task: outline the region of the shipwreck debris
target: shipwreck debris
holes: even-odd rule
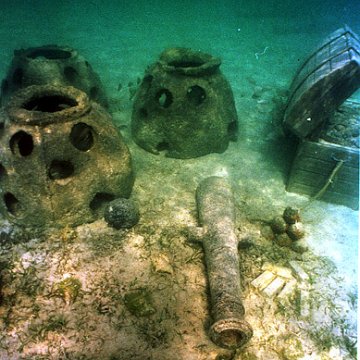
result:
[[[242,346],[249,341],[253,333],[251,326],[244,319],[245,311],[241,299],[240,275],[238,249],[238,240],[235,233],[235,210],[231,187],[225,179],[220,177],[209,177],[202,181],[196,192],[196,199],[200,224],[203,228],[202,244],[205,252],[205,258],[211,297],[211,310],[213,321],[210,331],[210,337],[215,344],[225,348],[234,349]]]

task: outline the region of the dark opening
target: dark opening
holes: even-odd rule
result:
[[[21,130],[13,135],[10,140],[10,148],[13,154],[17,155],[26,156],[30,155],[32,153],[34,146],[33,140],[32,136],[24,131]]]
[[[41,49],[36,49],[27,55],[28,58],[34,58],[32,59],[39,58],[45,58],[50,60],[57,59],[67,59],[71,57],[71,52],[65,50],[53,48],[39,48]]]
[[[21,208],[20,202],[18,200],[12,193],[8,192],[4,194],[4,200],[7,210],[13,215],[17,215]]]
[[[196,106],[197,106],[204,102],[206,98],[206,94],[205,90],[201,87],[197,85],[195,85],[188,88],[187,93],[187,98],[190,103]]]
[[[30,111],[36,111],[52,113],[60,111],[77,105],[77,101],[74,99],[66,96],[60,95],[41,95],[30,100],[22,105],[23,108]]]
[[[85,61],[85,63],[86,67],[91,68],[91,67],[88,61]]]
[[[54,180],[63,179],[67,178],[73,175],[74,171],[74,167],[72,163],[70,161],[58,160],[53,160],[50,165],[50,167],[48,171],[48,175],[50,179]]]
[[[67,80],[72,83],[73,82],[77,79],[78,75],[78,73],[76,69],[70,66],[68,66],[64,68],[64,75]]]
[[[80,122],[82,123],[78,123],[73,126],[70,135],[70,141],[72,145],[76,148],[81,151],[87,151],[93,146],[94,142],[93,130],[90,126],[85,123]]]
[[[157,144],[156,148],[158,151],[163,151],[168,150],[170,146],[168,142],[163,141],[163,142],[158,143],[158,146]]]
[[[5,175],[6,177],[6,170],[4,166],[0,163],[0,180],[2,180]]]
[[[142,83],[143,86],[146,86],[146,90],[147,92],[150,88],[153,80],[153,76],[151,75],[146,75],[143,80]]]
[[[241,330],[229,329],[227,330],[223,330],[220,335],[219,338],[219,343],[224,344],[227,348],[234,349],[239,347],[246,341],[246,337]]]
[[[196,59],[192,60],[175,60],[168,63],[171,66],[185,68],[193,67],[197,67],[203,65],[205,62],[199,59]]]
[[[9,88],[9,84],[7,80],[5,79],[4,79],[1,84],[1,90],[4,94],[5,93],[7,92]]]
[[[228,124],[228,135],[230,139],[230,140],[235,141],[237,140],[237,137],[238,125],[236,121],[233,121]]]
[[[144,108],[140,108],[139,111],[139,116],[143,117],[144,118],[148,117],[148,111]]]
[[[104,211],[105,206],[111,201],[115,199],[115,197],[113,194],[105,193],[97,193],[92,200],[89,205],[90,209],[94,212],[101,213],[99,212]]]
[[[172,94],[169,90],[165,89],[162,89],[157,92],[155,97],[160,106],[164,108],[168,108],[172,103],[173,102],[173,98]]]
[[[12,80],[15,85],[20,86],[22,85],[23,81],[23,70],[20,68],[16,68],[12,76]]]
[[[90,99],[96,100],[98,97],[99,91],[98,87],[95,86],[91,88],[90,91],[89,96],[90,94]]]

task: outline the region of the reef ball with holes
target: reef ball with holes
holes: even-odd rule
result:
[[[0,101],[4,106],[11,95],[16,91],[22,88],[33,85],[52,85],[73,86],[83,91],[88,95],[90,99],[98,102],[103,106],[107,106],[107,101],[105,93],[99,77],[93,70],[90,64],[74,49],[65,46],[49,45],[17,50],[14,51],[14,56],[8,70],[7,77],[1,82],[1,94]]]
[[[34,86],[18,91],[5,108],[0,112],[0,211],[11,222],[22,226],[39,228],[50,225],[71,226],[92,221],[103,216],[104,209],[108,203],[118,197],[125,198],[130,196],[134,180],[129,151],[117,129],[112,123],[110,115],[98,104],[89,100],[85,93],[72,87],[56,87],[49,85]]]
[[[192,158],[212,153],[223,153],[227,148],[230,140],[236,140],[237,126],[237,116],[232,91],[228,82],[219,69],[221,63],[220,59],[199,51],[183,48],[171,48],[164,51],[157,62],[147,70],[135,97],[132,118],[132,134],[135,141],[139,146],[152,153],[157,154],[164,151],[166,156],[176,158]]]

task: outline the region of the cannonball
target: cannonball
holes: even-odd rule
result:
[[[109,202],[106,208],[104,214],[105,221],[111,226],[115,228],[115,229],[130,228],[136,224],[139,220],[140,214],[137,206],[132,200],[124,198],[119,198]]]
[[[302,223],[300,222],[296,222],[296,223],[289,225],[288,230],[287,228],[287,233],[291,239],[295,241],[300,239],[304,237],[305,233],[305,231]]]
[[[306,239],[300,239],[302,240],[292,242],[291,246],[290,247],[292,250],[300,254],[302,254],[307,251],[308,251],[308,246],[305,240]]]
[[[283,234],[278,234],[275,239],[276,244],[280,246],[283,246],[290,247],[293,241],[290,238],[287,233],[281,233]]]
[[[275,235],[274,236],[274,231],[272,229],[269,225],[263,225],[261,229],[261,233],[262,237],[263,237],[268,240],[273,240]]]
[[[284,219],[281,216],[277,216],[272,220],[270,224],[271,228],[275,234],[278,234],[285,233],[287,228],[287,224]]]
[[[283,214],[283,218],[287,224],[293,224],[299,221],[300,221],[300,210],[296,208],[288,207],[286,207]]]

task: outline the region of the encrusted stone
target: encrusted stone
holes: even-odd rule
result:
[[[292,240],[288,235],[287,233],[282,233],[284,234],[278,234],[275,238],[275,242],[280,246],[287,246],[287,247],[291,246],[292,242]]]
[[[288,224],[285,221],[283,217],[279,216],[277,216],[272,220],[270,224],[272,229],[275,234],[281,234],[286,232]]]
[[[2,105],[6,104],[10,96],[20,89],[33,85],[43,85],[72,86],[85,92],[91,100],[98,102],[103,106],[107,107],[107,101],[105,93],[99,77],[94,71],[88,61],[74,49],[66,46],[46,45],[45,46],[35,47],[25,49],[15,50],[13,59],[9,67],[6,78],[2,80],[1,89],[1,95],[0,99]]]
[[[132,134],[135,141],[139,146],[152,153],[157,154],[164,151],[166,156],[176,158],[194,158],[210,153],[222,153],[227,149],[229,140],[236,140],[237,126],[237,116],[232,91],[228,82],[219,69],[221,63],[220,59],[199,51],[183,48],[171,48],[164,51],[157,62],[148,68],[145,74],[135,98],[132,119]]]
[[[287,233],[291,239],[295,241],[300,239],[304,237],[305,233],[305,231],[302,223],[298,222],[295,223],[290,225],[289,226],[287,229]]]
[[[296,208],[288,207],[286,207],[285,211],[284,209],[283,217],[286,223],[289,224],[293,224],[301,220],[300,217],[300,210]]]
[[[72,87],[59,87],[46,85],[28,87],[19,91],[0,114],[3,126],[0,130],[0,212],[11,222],[22,226],[39,228],[50,225],[71,226],[93,221],[103,215],[104,205],[118,197],[126,198],[130,196],[134,179],[129,151],[116,127],[112,123],[110,115],[98,104],[89,100],[85,93]]]

